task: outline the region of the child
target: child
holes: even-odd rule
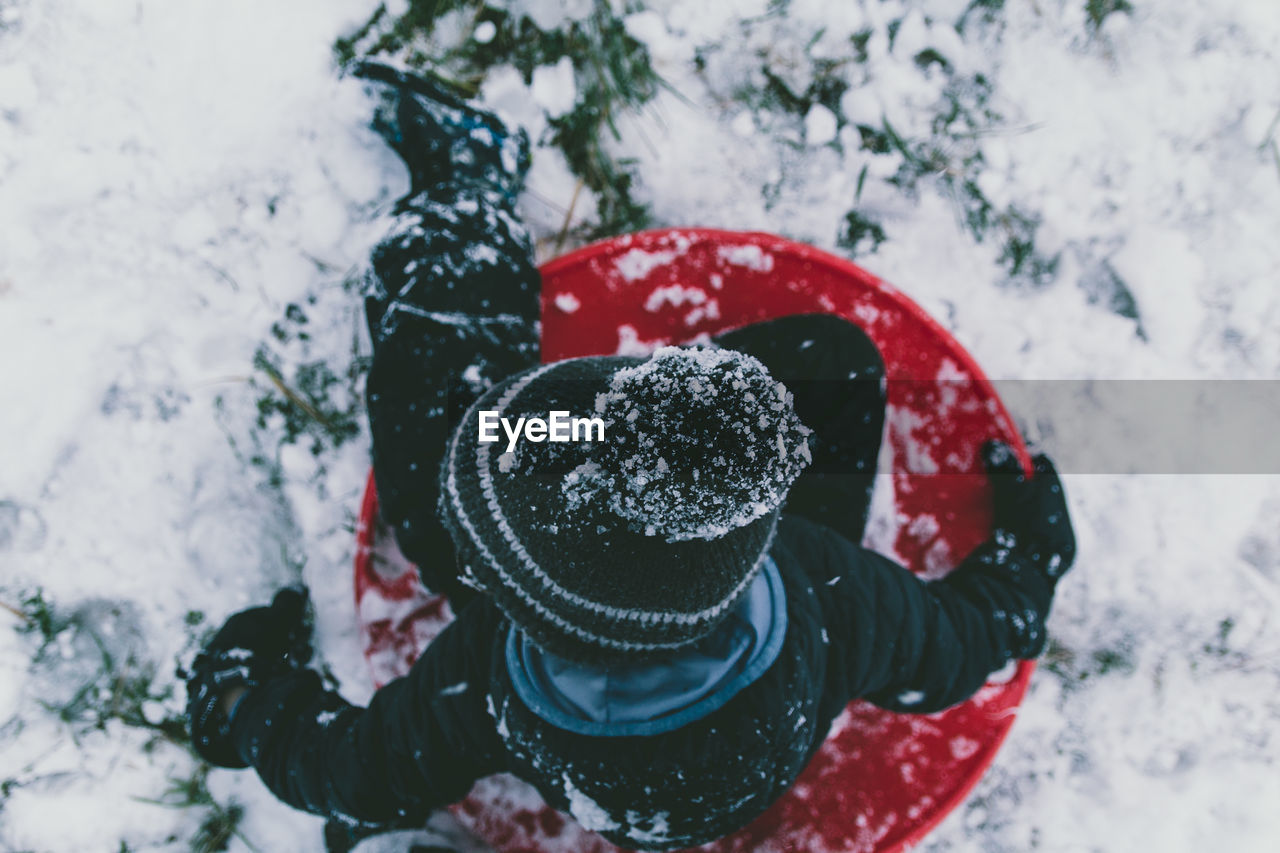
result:
[[[428,646],[409,674],[380,689],[367,708],[352,707],[304,667],[310,655],[303,593],[283,590],[272,605],[234,615],[197,661],[188,687],[193,736],[198,751],[215,765],[255,768],[280,799],[302,809],[369,827],[421,825],[430,812],[462,798],[479,777],[508,771],[536,786],[547,801],[623,847],[670,849],[709,842],[746,825],[786,791],[820,745],[836,715],[855,697],[901,712],[929,713],[965,700],[1008,660],[1039,655],[1055,583],[1074,561],[1074,540],[1059,479],[1043,456],[1028,480],[1008,447],[991,441],[983,451],[994,489],[994,534],[946,578],[927,584],[882,555],[860,548],[884,417],[883,364],[870,340],[854,326],[831,316],[788,317],[727,332],[705,347],[663,348],[649,358],[609,356],[537,365],[537,272],[512,207],[528,162],[527,141],[423,79],[366,64],[357,71],[380,92],[376,127],[408,163],[412,182],[391,237],[374,251],[367,311],[375,347],[368,392],[376,480],[385,518],[429,588],[449,593],[459,617]],[[603,423],[602,441],[478,440],[481,411],[514,422],[556,411]]]

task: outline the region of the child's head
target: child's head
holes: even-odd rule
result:
[[[667,347],[649,357],[590,357],[539,367],[507,379],[484,395],[468,412],[452,438],[442,471],[442,511],[469,574],[538,645],[570,658],[595,661],[653,655],[691,643],[710,632],[743,593],[763,562],[787,491],[809,459],[808,430],[796,417],[789,392],[755,358],[729,350]],[[522,430],[534,417],[548,423],[546,429]]]

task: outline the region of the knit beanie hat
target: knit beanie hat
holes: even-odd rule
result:
[[[724,349],[665,347],[647,359],[621,356],[576,358],[534,368],[499,382],[473,405],[453,434],[442,466],[441,512],[457,546],[465,577],[492,596],[505,613],[542,648],[571,659],[594,663],[641,658],[690,644],[711,632],[746,590],[764,561],[787,491],[809,459],[808,431],[795,414],[790,393],[754,357]]]

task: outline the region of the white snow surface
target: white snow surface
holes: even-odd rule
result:
[[[572,61],[566,56],[557,61],[555,65],[541,66],[533,71],[531,88],[534,100],[545,110],[549,118],[558,118],[566,114],[573,108],[577,96]]]
[[[341,283],[368,256],[407,182],[394,157],[366,127],[369,105],[358,85],[336,79],[330,46],[374,11],[375,0],[0,0],[0,603],[13,606],[38,586],[58,613],[81,615],[36,662],[39,639],[4,607],[0,620],[0,850],[188,850],[207,809],[155,804],[197,768],[189,753],[147,729],[111,718],[101,728],[65,722],[43,705],[92,673],[94,645],[76,625],[89,626],[153,677],[143,714],[149,721],[181,714],[182,688],[173,671],[205,631],[289,581],[306,581],[316,605],[318,654],[356,703],[371,694],[351,606],[352,530],[369,458],[367,433],[317,457],[295,444],[252,464],[256,442],[280,435],[278,416],[258,426],[255,399],[271,386],[252,358],[290,302],[306,306],[311,341],[290,357],[341,364],[366,349],[358,301]],[[1005,3],[1003,30],[955,31],[964,0],[794,0],[781,17],[764,0],[651,1],[627,23],[671,86],[640,114],[619,117],[618,151],[638,161],[637,189],[659,223],[770,230],[832,250],[865,168],[860,207],[885,225],[889,239],[857,261],[922,303],[996,378],[1280,378],[1280,162],[1276,158],[1280,5],[1256,0],[1143,1],[1090,32],[1082,0]],[[1066,475],[1081,556],[1061,585],[1048,626],[1058,651],[1036,674],[1006,746],[972,796],[919,847],[926,851],[1274,849],[1280,824],[1280,477]],[[991,81],[1004,126],[981,137],[983,193],[1042,213],[1038,245],[1063,256],[1053,279],[1037,288],[1007,286],[994,241],[975,242],[948,196],[927,187],[909,197],[887,185],[902,156],[861,150],[852,123],[890,122],[904,136],[923,133],[939,83],[910,59],[925,46]],[[838,61],[861,30],[870,29],[863,77],[840,98],[834,138],[826,115],[781,115],[727,100],[740,80],[759,87],[762,54],[804,91],[815,59]],[[209,795],[246,808],[231,851],[318,851],[321,821],[278,804],[251,772],[212,771]],[[534,155],[538,196],[521,202],[540,241],[554,244],[576,186],[559,153],[540,145]],[[564,91],[533,96],[517,75],[494,73],[483,94],[539,138]],[[1090,301],[1080,283],[1103,258],[1131,288],[1143,327]],[[520,5],[548,23],[587,6],[528,0]],[[591,216],[595,203],[584,190],[572,221]],[[634,332],[619,331],[620,348],[644,349]],[[638,278],[653,258],[629,258]]]
[[[836,139],[838,127],[838,119],[834,112],[820,104],[815,104],[805,116],[805,141],[812,146],[820,146],[828,144]]]

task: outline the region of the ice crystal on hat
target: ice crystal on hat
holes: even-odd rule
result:
[[[664,347],[642,364],[615,372],[608,390],[597,397],[596,410],[605,419],[607,440],[602,448],[602,470],[608,472],[609,509],[651,535],[662,535],[670,541],[717,538],[778,508],[792,483],[809,460],[808,430],[795,414],[790,393],[755,357],[726,349]]]

